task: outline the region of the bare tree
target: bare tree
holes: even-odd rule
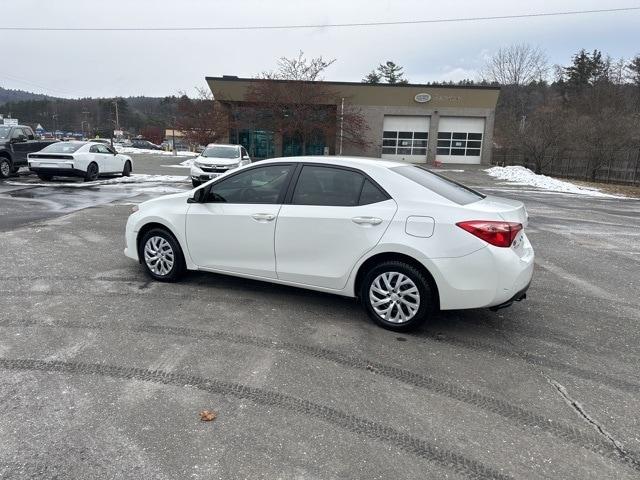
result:
[[[342,99],[340,92],[321,82],[311,82],[295,80],[278,80],[263,79],[255,81],[248,89],[244,101],[253,107],[246,109],[243,121],[248,125],[258,125],[284,137],[299,138],[303,153],[307,153],[307,148],[313,141],[321,138],[329,145],[340,136],[339,129],[341,125],[343,144],[363,147],[367,146],[366,133],[369,127],[359,109],[349,103],[346,97],[343,110],[341,103]]]
[[[197,88],[197,98],[189,98],[184,92],[178,100],[175,121],[175,127],[184,134],[185,139],[190,143],[200,145],[205,145],[217,141],[226,130],[228,121],[228,114],[222,107],[219,102],[215,102],[211,92],[202,88]]]
[[[270,79],[308,81],[316,81],[323,80],[322,73],[330,66],[335,63],[336,59],[325,59],[321,56],[312,58],[305,57],[304,52],[300,50],[298,56],[293,58],[281,57],[277,62],[276,70],[261,73],[261,78]]]
[[[324,71],[335,62],[335,59],[326,60],[321,56],[308,59],[301,50],[296,58],[279,58],[275,71],[263,72],[260,79],[252,82],[245,95],[246,106],[236,114],[238,128],[262,128],[284,137],[296,138],[300,140],[303,153],[307,152],[308,146],[320,138],[329,145],[339,137],[338,128],[342,126],[342,144],[364,146],[369,145],[365,139],[368,126],[359,109],[351,105],[346,97],[343,110],[342,105],[343,94],[322,81]]]
[[[537,174],[545,173],[547,168],[561,159],[567,148],[566,127],[566,114],[556,105],[548,104],[539,108],[526,118],[518,127],[519,146],[527,163],[532,163]]]
[[[504,85],[510,85],[525,86],[535,82],[545,80],[549,69],[546,53],[542,49],[526,44],[515,44],[508,47],[502,48],[495,54],[490,59],[481,71],[481,74],[484,79]]]

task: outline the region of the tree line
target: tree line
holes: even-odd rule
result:
[[[494,139],[499,148],[494,157],[500,159],[500,149],[520,157],[521,162],[540,173],[562,174],[560,166],[569,159],[573,162],[572,176],[580,175],[589,180],[596,180],[616,162],[623,168],[635,169],[624,178],[637,178],[637,170],[640,159],[640,54],[628,61],[612,58],[599,50],[587,51],[583,49],[574,54],[567,65],[549,66],[544,52],[538,48],[520,44],[501,49],[487,63],[482,73],[484,80],[502,85],[496,115]]]

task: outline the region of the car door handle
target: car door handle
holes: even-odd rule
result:
[[[352,218],[353,222],[359,225],[378,225],[382,223],[382,219],[375,217],[367,217],[364,216],[360,217],[356,217]]]
[[[256,213],[251,215],[253,219],[259,222],[263,222],[272,221],[276,218],[276,215],[272,214],[264,213]]]

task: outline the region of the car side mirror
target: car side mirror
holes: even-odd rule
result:
[[[196,190],[195,191],[192,197],[187,198],[187,203],[202,203],[205,193],[204,194],[205,188],[200,188]]]
[[[242,158],[242,160],[250,160],[250,157],[248,155],[244,155]]]

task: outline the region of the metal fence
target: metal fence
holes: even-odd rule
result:
[[[614,183],[634,185],[640,185],[640,149],[616,150],[610,160],[597,170],[595,176],[595,181],[609,183]],[[569,151],[557,159],[546,161],[541,173],[551,176],[590,181],[592,180],[590,168],[583,152]],[[502,148],[495,148],[492,157],[492,164],[504,166],[511,165],[521,165],[535,171],[535,164],[527,160],[523,154],[516,149]]]

